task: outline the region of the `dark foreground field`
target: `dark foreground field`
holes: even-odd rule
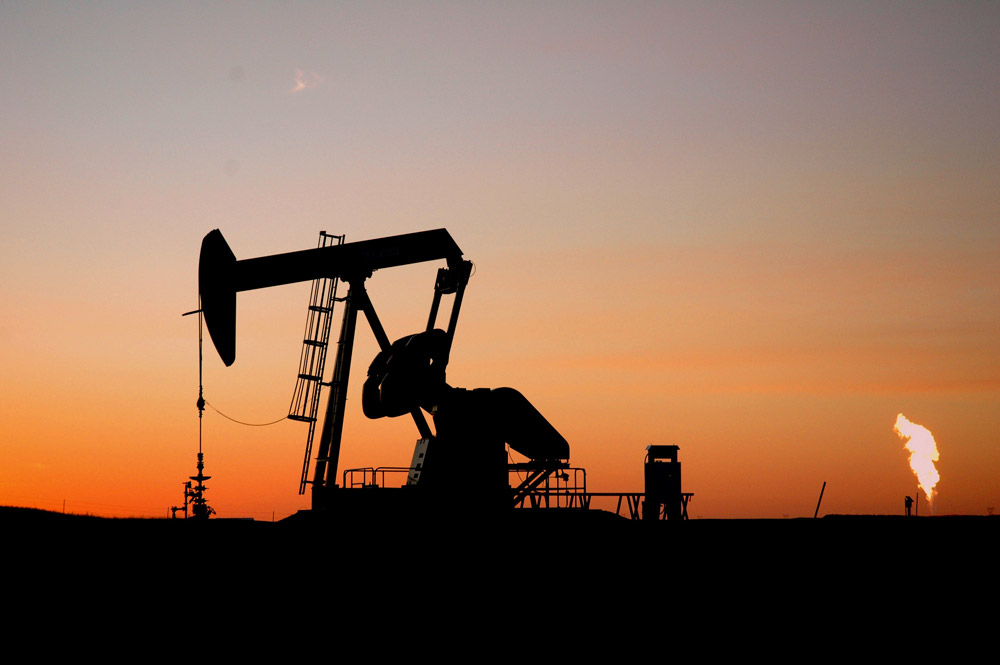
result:
[[[252,654],[259,641],[278,638],[296,653],[325,658],[329,651],[369,654],[411,648],[476,660],[535,658],[538,652],[564,659],[587,656],[596,649],[601,660],[630,662],[647,656],[652,644],[662,656],[684,641],[687,657],[760,654],[797,660],[890,644],[920,651],[922,641],[899,641],[901,635],[936,640],[991,635],[997,586],[997,518],[849,516],[783,520],[715,520],[646,524],[603,513],[521,513],[494,520],[433,520],[422,516],[338,519],[299,515],[276,524],[235,520],[187,521],[93,518],[0,507],[5,604],[17,619],[5,632],[10,639],[25,635],[17,626],[75,626],[93,637],[82,648],[113,652],[123,646],[122,636],[147,635],[148,644],[190,644],[237,647]]]
[[[467,643],[503,635],[512,644],[528,635],[558,652],[571,634],[575,653],[586,652],[589,638],[624,649],[681,635],[696,636],[709,651],[781,646],[787,656],[799,653],[793,642],[775,636],[810,634],[831,646],[863,636],[894,636],[930,622],[975,627],[985,616],[969,598],[993,598],[997,590],[997,544],[1000,519],[989,517],[828,516],[820,519],[760,520],[699,520],[648,524],[624,520],[608,513],[521,513],[491,520],[432,520],[425,516],[333,519],[301,514],[277,523],[214,519],[207,522],[79,517],[26,509],[0,508],[6,604],[28,620],[126,625],[167,630],[205,623],[207,640],[236,638],[244,645],[265,634],[285,638],[302,630],[319,631],[321,642],[362,641],[365,649],[401,635],[437,643],[461,632]],[[756,645],[731,642],[730,632],[755,635]]]
[[[649,523],[629,521],[606,512],[524,511],[490,519],[433,519],[425,516],[325,517],[304,512],[279,522],[214,519],[205,522],[159,519],[114,519],[69,515],[29,509],[0,507],[0,531],[4,536],[7,557],[25,557],[25,563],[55,557],[66,561],[85,560],[100,569],[118,564],[154,570],[159,567],[203,565],[266,576],[291,559],[307,569],[324,560],[340,562],[339,570],[375,574],[388,567],[447,568],[473,574],[500,566],[513,576],[624,575],[669,576],[676,579],[740,570],[751,576],[797,571],[816,577],[846,574],[873,575],[911,570],[930,561],[936,566],[994,565],[1000,518],[977,516],[916,517],[832,515],[817,519],[750,520],[701,520]]]

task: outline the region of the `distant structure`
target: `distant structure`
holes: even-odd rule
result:
[[[645,481],[645,499],[643,509],[643,520],[659,520],[662,516],[669,520],[688,520],[687,504],[692,494],[681,492],[681,465],[678,459],[679,445],[648,445],[644,471]]]
[[[197,466],[198,474],[189,478],[197,484],[186,490],[186,498],[190,496],[192,518],[203,520],[208,519],[215,511],[208,504],[204,494],[208,488],[204,485],[204,481],[212,478],[203,474],[204,467],[203,458],[203,453],[199,452]]]
[[[202,422],[206,402],[204,398],[204,394],[202,377],[203,373],[203,325],[204,317],[203,310],[200,308],[182,315],[198,314],[199,387],[199,392],[196,404],[199,422],[198,431],[197,475],[189,477],[189,482],[184,483],[184,503],[182,507],[172,507],[172,517],[176,518],[177,512],[183,511],[185,520],[190,516],[187,509],[191,508],[191,518],[199,520],[206,520],[216,512],[208,504],[204,494],[208,488],[204,485],[204,481],[212,477],[204,475],[204,458],[202,448]]]
[[[914,500],[909,496],[905,496],[904,500],[905,516],[910,517],[911,515],[911,511]]]
[[[185,492],[184,490],[184,502],[182,506],[172,506],[170,509],[172,514],[171,515],[172,519],[177,519],[177,513],[182,511],[184,516],[183,519],[188,519],[188,509],[190,492],[192,485],[191,480],[184,483]]]
[[[212,478],[203,474],[204,468],[203,453],[198,452],[197,472],[196,476],[191,476],[189,481],[184,483],[184,502],[182,506],[171,506],[172,518],[177,519],[177,512],[183,512],[185,518],[204,520],[215,514],[215,510],[209,506],[205,494],[208,488],[203,482]]]

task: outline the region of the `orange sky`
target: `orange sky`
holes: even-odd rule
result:
[[[200,238],[220,227],[239,259],[313,247],[320,228],[358,240],[445,226],[475,265],[448,372],[452,386],[517,387],[563,432],[593,491],[641,491],[644,447],[651,443],[678,444],[693,518],[810,516],[824,480],[823,512],[896,513],[917,487],[892,426],[899,411],[934,432],[941,453],[938,513],[984,513],[998,502],[1000,403],[1000,88],[996,75],[1000,11],[995,4],[869,3],[863,6],[699,3],[573,3],[513,8],[427,6],[409,13],[387,6],[134,7],[114,2],[75,7],[41,2],[0,7],[0,225],[0,294],[6,314],[0,322],[0,503],[110,515],[166,515],[194,470],[197,434],[197,322],[179,315],[196,307]],[[206,348],[205,393],[209,402],[238,419],[265,423],[287,413],[299,353],[309,285],[299,284],[239,295],[236,365],[228,369]],[[297,492],[306,426],[240,427],[207,410],[203,426],[210,502],[222,516],[280,517],[309,505]],[[377,272],[368,287],[391,339],[418,331],[426,319],[437,263]],[[410,421],[365,421],[354,381],[340,467],[408,464],[416,434]],[[355,354],[358,380],[375,352],[374,341],[362,325]]]

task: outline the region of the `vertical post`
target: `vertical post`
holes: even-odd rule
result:
[[[349,282],[349,289],[345,301],[345,307],[335,366],[331,382],[331,387],[322,431],[313,480],[312,505],[314,510],[325,507],[328,492],[335,486],[337,476],[350,370],[357,317],[354,295],[355,286],[353,282]]]
[[[426,329],[428,331],[432,330],[435,326],[442,293],[439,287],[442,279],[442,274],[448,269],[439,269],[435,287],[434,296],[432,302]]]
[[[817,518],[819,510],[825,489],[826,481],[824,481],[821,490],[814,515],[814,519]]]
[[[455,297],[453,302],[447,330],[446,354],[443,361],[446,365],[450,359],[450,353],[454,337],[458,319],[464,296],[464,292],[471,274],[472,265],[471,261],[466,260],[457,265],[454,269],[458,274],[456,280]]]

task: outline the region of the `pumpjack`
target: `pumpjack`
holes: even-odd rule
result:
[[[199,291],[205,323],[218,354],[226,366],[232,366],[236,355],[236,293],[309,280],[324,294],[329,292],[323,281],[348,284],[334,370],[329,384],[322,383],[322,361],[317,370],[304,354],[300,379],[313,380],[312,403],[317,403],[319,385],[329,385],[329,396],[311,481],[308,477],[312,436],[306,450],[300,494],[311,483],[312,510],[324,510],[338,504],[345,488],[336,483],[358,311],[363,313],[381,349],[369,366],[362,393],[362,411],[370,419],[411,416],[419,435],[404,488],[430,506],[450,504],[451,488],[467,470],[474,469],[476,482],[463,484],[463,497],[475,510],[508,507],[524,500],[526,494],[553,475],[564,478],[569,467],[569,443],[519,391],[509,388],[467,390],[448,385],[446,372],[462,302],[473,267],[446,229],[438,229],[348,243],[340,236],[321,235],[320,247],[238,261],[218,228],[203,238],[199,266]],[[364,285],[375,271],[423,262],[444,260],[447,265],[437,271],[428,319],[425,329],[390,342]],[[328,339],[330,310],[336,298],[331,295],[325,302],[314,301],[309,310],[325,318]],[[454,296],[446,327],[438,328],[439,309],[444,295]],[[294,397],[291,417],[316,424],[315,410],[296,408]],[[507,475],[514,465],[525,477],[517,488],[511,488]],[[530,461],[509,466],[505,445]],[[319,347],[327,341],[307,338],[307,346]],[[323,237],[338,239],[338,244],[324,244]],[[424,414],[431,414],[433,430]]]

